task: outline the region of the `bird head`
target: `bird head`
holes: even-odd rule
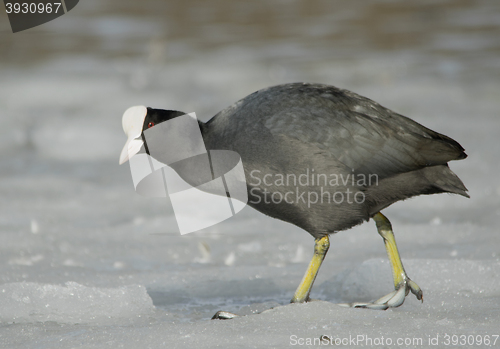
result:
[[[184,112],[169,110],[155,109],[143,106],[134,106],[127,109],[124,113],[122,119],[122,126],[124,131],[128,138],[122,150],[119,161],[120,165],[128,161],[131,157],[139,152],[144,143],[143,138],[143,131],[151,128],[160,123],[185,114]]]

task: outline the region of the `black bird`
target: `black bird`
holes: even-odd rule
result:
[[[372,218],[385,244],[393,272],[395,291],[371,303],[353,303],[346,306],[380,309],[400,306],[410,290],[421,301],[423,294],[419,286],[408,277],[401,262],[390,222],[380,211],[397,201],[424,194],[453,193],[468,197],[464,184],[448,167],[448,161],[467,158],[462,146],[451,138],[431,130],[408,118],[392,111],[367,98],[346,90],[327,85],[304,83],[292,83],[261,89],[221,111],[206,123],[198,122],[207,149],[236,151],[241,157],[246,177],[248,196],[248,205],[267,215],[294,224],[310,233],[315,239],[314,256],[291,302],[304,302],[309,300],[309,294],[317,273],[329,247],[329,235],[352,227]],[[129,138],[120,158],[120,165],[142,147],[143,130],[186,113],[175,111],[136,107],[135,116],[123,118],[123,128]]]

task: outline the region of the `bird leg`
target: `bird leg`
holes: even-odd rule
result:
[[[310,292],[320,267],[329,248],[329,239],[328,235],[322,237],[315,240],[314,254],[312,259],[304,276],[293,297],[290,303],[300,303],[308,301]]]
[[[372,217],[375,221],[379,233],[384,240],[386,249],[392,269],[395,291],[390,293],[371,303],[366,303],[358,302],[346,304],[339,304],[343,306],[359,308],[366,308],[384,310],[402,305],[410,290],[415,295],[417,299],[423,301],[423,293],[419,286],[408,277],[404,269],[402,262],[400,258],[392,228],[390,221],[382,214],[379,212]]]
[[[345,307],[364,308],[383,310],[402,305],[410,290],[418,299],[423,301],[423,293],[419,286],[408,277],[401,261],[390,221],[380,212],[371,217],[375,220],[378,231],[384,240],[386,249],[392,269],[395,290],[377,300],[370,303],[360,302],[338,304]],[[309,301],[309,295],[314,282],[320,267],[329,248],[329,238],[328,235],[315,240],[314,254],[306,272],[290,303],[300,303]],[[226,312],[217,312],[212,319],[230,319],[239,315]]]
[[[309,294],[318,272],[330,245],[328,235],[321,238],[317,238],[315,241],[314,255],[303,278],[294,295],[290,303],[301,303],[309,301]],[[234,318],[240,316],[233,313],[223,311],[219,311],[211,318],[214,319],[225,320]]]

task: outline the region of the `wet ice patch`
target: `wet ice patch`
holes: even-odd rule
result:
[[[73,282],[68,282],[64,285],[44,284],[29,282],[18,282],[0,285],[0,322],[21,323],[53,321],[63,323],[85,323],[98,322],[110,319],[114,321],[120,318],[130,319],[150,314],[155,310],[153,304],[144,286],[140,285],[131,285],[112,288],[89,287]]]

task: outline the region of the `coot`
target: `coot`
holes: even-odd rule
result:
[[[198,122],[207,149],[236,151],[241,157],[246,177],[248,196],[248,205],[267,215],[294,224],[310,233],[315,239],[314,256],[291,302],[304,302],[309,300],[310,291],[322,262],[329,248],[329,235],[352,227],[372,218],[384,241],[392,268],[395,290],[374,302],[344,304],[348,306],[381,309],[400,306],[410,290],[421,301],[423,294],[419,286],[408,277],[401,262],[390,222],[380,211],[397,201],[424,194],[453,193],[468,197],[464,184],[448,167],[448,161],[467,158],[461,145],[449,137],[431,130],[408,118],[392,111],[369,99],[347,90],[321,84],[293,83],[261,89],[221,111],[206,123]],[[144,108],[144,112],[124,122],[124,132],[140,144],[141,138],[137,132],[184,114],[178,111]],[[129,150],[126,144],[119,163],[128,161]],[[218,318],[231,317],[226,313],[220,313]]]

